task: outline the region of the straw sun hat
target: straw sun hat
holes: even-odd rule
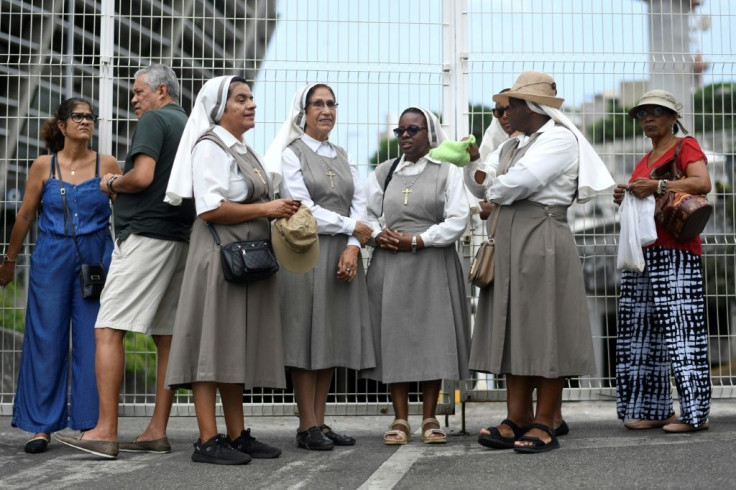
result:
[[[544,73],[536,71],[526,71],[519,76],[511,89],[505,92],[497,94],[492,97],[495,102],[508,106],[508,99],[511,98],[526,100],[558,109],[562,106],[564,99],[557,97],[556,83],[552,77]]]

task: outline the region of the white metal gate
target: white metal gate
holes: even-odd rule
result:
[[[351,2],[335,0],[0,0],[0,194],[3,216],[1,241],[6,244],[22,196],[28,165],[43,149],[38,130],[62,98],[78,94],[91,99],[101,116],[98,132],[100,150],[123,161],[136,120],[129,107],[132,72],[154,61],[172,65],[182,83],[182,105],[188,110],[202,82],[216,75],[239,73],[251,80],[258,105],[257,127],[247,135],[254,148],[263,154],[284,118],[294,90],[308,81],[326,81],[336,90],[341,112],[332,138],[351,152],[367,177],[372,157],[383,160],[397,151],[389,139],[402,109],[415,104],[439,113],[448,134],[459,138],[471,130],[479,137],[490,122],[491,95],[510,85],[521,71],[533,69],[552,73],[566,102],[564,109],[590,137],[619,182],[625,180],[648,145],[623,119],[624,112],[647,87],[665,87],[685,102],[687,124],[709,155],[715,213],[703,237],[714,396],[734,397],[736,346],[736,260],[734,180],[734,40],[736,9],[730,0],[582,0],[426,0]],[[584,267],[599,371],[595,377],[570,380],[565,399],[613,398],[613,360],[616,326],[617,276],[614,265],[617,239],[614,208],[607,198],[573,208],[573,226]],[[21,347],[28,263],[35,239],[32,233],[18,262],[16,283],[2,290],[0,344],[0,414],[10,413]],[[156,351],[150,341],[132,334],[126,339],[127,365],[121,413],[134,415],[150,413],[153,400]],[[339,370],[328,410],[341,415],[391,412],[386,387],[370,385],[353,373]],[[292,415],[295,409],[291,392],[256,392],[247,395],[246,411],[252,415]],[[459,385],[463,402],[503,399],[502,379],[470,379]],[[440,413],[453,412],[456,385],[444,385]],[[478,226],[459,245],[466,263],[473,256]],[[174,414],[193,414],[189,393],[179,393]]]

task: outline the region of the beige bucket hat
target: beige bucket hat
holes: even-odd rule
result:
[[[636,105],[629,110],[628,114],[631,119],[636,119],[636,113],[642,106],[651,105],[660,106],[668,109],[676,113],[676,124],[684,134],[688,134],[687,130],[680,121],[683,104],[677,101],[673,94],[661,89],[655,89],[644,93]]]
[[[280,218],[275,221],[272,234],[272,245],[276,256],[280,264],[289,271],[295,273],[305,273],[315,267],[319,257],[319,244],[317,223],[311,212],[306,206],[302,205],[296,213],[289,218]]]
[[[526,100],[558,109],[562,106],[564,99],[556,97],[557,93],[556,84],[553,78],[546,73],[535,71],[526,71],[519,76],[510,90],[502,93],[496,94],[492,97],[495,102],[508,106],[508,99],[511,98]]]

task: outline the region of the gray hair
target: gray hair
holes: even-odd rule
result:
[[[134,80],[143,75],[146,75],[146,81],[152,90],[154,91],[161,85],[165,85],[171,98],[178,102],[180,94],[178,80],[173,70],[168,66],[161,64],[153,64],[134,73]]]

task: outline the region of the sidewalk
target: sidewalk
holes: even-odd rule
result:
[[[736,400],[715,400],[711,414],[711,430],[678,436],[657,431],[628,431],[615,418],[615,405],[611,402],[565,402],[563,412],[572,432],[561,439],[561,449],[538,455],[524,455],[509,451],[492,451],[477,445],[477,431],[482,427],[499,423],[505,414],[504,403],[479,403],[466,405],[466,425],[470,434],[460,434],[460,405],[456,415],[449,417],[449,443],[445,445],[423,445],[419,438],[420,417],[411,417],[415,436],[407,446],[384,446],[381,435],[390,421],[390,416],[334,417],[326,422],[337,430],[358,438],[356,446],[336,449],[327,453],[298,450],[294,442],[297,419],[289,417],[253,417],[246,421],[257,438],[281,448],[283,455],[275,460],[256,460],[245,466],[229,467],[191,463],[192,443],[198,438],[195,418],[179,417],[170,419],[169,436],[175,451],[165,455],[123,453],[114,461],[100,460],[52,441],[48,451],[37,456],[22,452],[28,434],[10,426],[10,417],[0,417],[0,488],[119,488],[124,489],[167,488],[268,488],[272,489],[443,488],[736,488]],[[148,419],[127,417],[120,420],[121,439],[132,439],[145,425]]]

